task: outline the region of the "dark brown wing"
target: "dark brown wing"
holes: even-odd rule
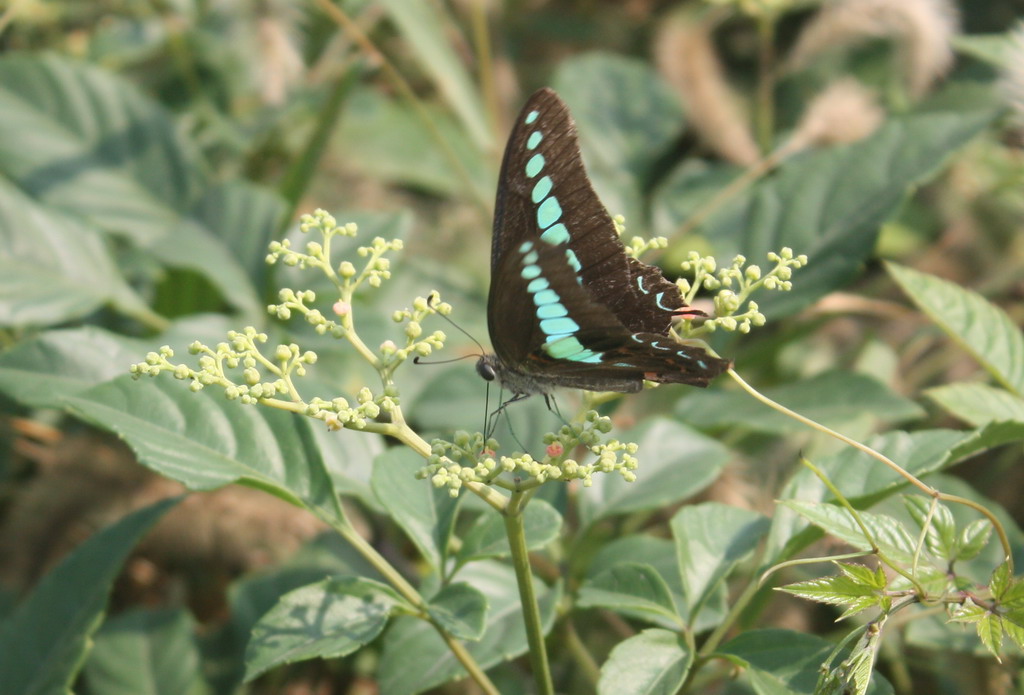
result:
[[[676,286],[664,278],[659,269],[627,257],[610,216],[592,188],[583,165],[578,144],[576,127],[566,106],[554,91],[544,88],[532,95],[517,118],[504,155],[497,194],[492,246],[492,300],[489,304],[489,320],[495,314],[508,314],[508,307],[493,306],[493,290],[503,277],[497,272],[503,258],[523,241],[543,238],[572,251],[572,266],[582,284],[597,302],[613,313],[631,332],[666,333],[673,317],[686,307]]]

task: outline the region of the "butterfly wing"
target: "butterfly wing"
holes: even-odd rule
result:
[[[500,258],[524,240],[540,238],[563,248],[581,283],[631,331],[661,333],[667,331],[674,316],[689,312],[675,284],[665,279],[659,269],[627,256],[610,216],[593,189],[583,165],[575,126],[567,107],[553,90],[545,88],[532,95],[516,120],[504,156],[497,199],[492,245],[492,285],[495,280],[493,271]]]
[[[575,126],[565,105],[551,89],[541,89],[529,99],[515,122],[504,157],[499,181],[492,245],[492,275],[488,306],[488,327],[498,359],[507,367],[547,383],[596,390],[636,391],[645,379],[704,385],[729,365],[698,348],[681,346],[667,336],[673,316],[695,313],[687,308],[676,285],[665,279],[659,269],[627,256],[611,219],[589,182],[580,155]]]
[[[504,281],[492,287],[494,305],[513,307],[514,315],[493,315],[492,339],[501,362],[538,383],[587,389],[631,392],[640,390],[644,379],[665,383],[680,383],[703,386],[730,366],[727,361],[711,356],[704,349],[679,344],[666,334],[630,330],[580,283],[562,248],[539,239],[524,241],[504,257],[498,270]]]

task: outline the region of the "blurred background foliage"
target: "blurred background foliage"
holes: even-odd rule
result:
[[[576,116],[588,172],[611,214],[625,214],[629,233],[667,236],[670,246],[657,260],[672,277],[689,249],[757,262],[784,245],[811,256],[792,293],[762,301],[770,326],[747,337],[716,336],[715,346],[751,383],[779,389],[779,400],[858,437],[892,428],[964,427],[964,423],[923,393],[931,387],[979,378],[979,366],[908,306],[880,262],[889,259],[976,289],[1019,324],[1024,315],[1024,33],[1012,31],[1022,12],[1014,0],[851,0],[822,5],[811,1],[522,0],[518,1],[285,0],[10,0],[0,15],[0,381],[6,438],[0,462],[1,568],[12,599],[94,528],[180,488],[137,467],[119,443],[61,414],[67,397],[119,376],[153,346],[219,341],[226,330],[248,324],[321,354],[309,388],[324,397],[354,393],[371,375],[337,344],[298,324],[273,321],[262,308],[281,287],[309,287],[297,270],[264,264],[267,241],[295,235],[296,215],[320,207],[374,235],[407,240],[392,280],[357,308],[362,338],[373,346],[391,337],[390,313],[435,288],[455,306],[455,319],[474,336],[484,337],[492,201],[509,119],[532,89],[549,84],[561,93]],[[297,511],[250,489],[230,488],[191,498],[172,513],[131,559],[115,595],[115,606],[172,605],[183,590],[192,611],[150,615],[153,639],[179,640],[199,622],[209,638],[201,648],[206,678],[225,685],[235,679],[248,627],[277,596],[328,566],[353,566],[345,550],[313,538],[321,528]],[[705,496],[767,511],[798,452],[830,454],[836,445],[770,420],[732,392],[664,388],[606,406],[624,428],[655,414],[670,414],[726,443],[731,462]],[[406,368],[399,376],[406,413],[427,436],[480,427],[484,392],[469,362],[441,367]],[[400,557],[402,540],[375,521],[379,507],[368,490],[368,463],[387,443],[347,433],[321,442],[380,544]],[[1022,522],[1020,445],[989,451],[956,474]],[[968,655],[936,664],[927,648],[947,648],[940,635],[927,634],[909,668],[929,672],[936,692],[977,692],[976,683],[1000,680]],[[343,666],[299,665],[270,685],[345,682],[354,689],[371,665],[359,661]],[[90,692],[100,693],[122,622],[144,620],[129,612],[105,626],[86,672]],[[827,612],[784,602],[764,621],[828,635]],[[515,429],[524,442],[553,426],[542,402],[514,408]],[[453,335],[446,356],[473,353],[476,346]],[[631,525],[653,524],[667,514],[630,520]]]

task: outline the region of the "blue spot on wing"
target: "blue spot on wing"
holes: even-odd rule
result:
[[[581,271],[581,264],[577,257],[575,253],[572,249],[566,249],[566,256],[570,265],[572,266],[577,273]]]
[[[538,146],[542,139],[542,133],[538,131],[532,132],[527,141],[527,149],[532,150]]]
[[[539,320],[562,317],[569,315],[567,310],[560,302],[553,302],[538,306],[536,313]]]
[[[542,320],[540,323],[541,330],[549,336],[562,335],[571,334],[579,330],[579,326],[573,319],[566,317]]]
[[[544,278],[540,277],[533,280],[529,283],[526,290],[532,294],[540,291],[549,287],[549,282]]]
[[[537,218],[538,226],[542,229],[546,229],[558,221],[562,215],[562,209],[555,196],[550,196],[543,201],[539,206],[537,210]]]
[[[544,176],[537,182],[532,191],[532,200],[535,204],[539,203],[547,197],[552,188],[552,179],[548,176]]]
[[[526,175],[531,178],[535,177],[543,168],[545,164],[545,160],[542,154],[539,153],[532,156],[527,162],[525,169]]]
[[[528,125],[534,123],[537,119],[539,115],[539,111],[533,110],[525,117],[524,122]]]
[[[551,226],[541,234],[541,239],[553,245],[563,244],[570,240],[570,236],[568,231],[564,224],[559,223]]]
[[[533,295],[533,301],[538,307],[546,304],[558,303],[560,299],[559,295],[551,289],[545,289],[538,292]]]

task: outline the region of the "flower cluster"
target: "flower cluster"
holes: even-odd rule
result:
[[[420,356],[429,356],[433,350],[442,348],[446,336],[443,331],[437,330],[423,338],[422,320],[435,313],[445,316],[450,314],[452,309],[451,305],[440,300],[436,292],[430,298],[418,297],[414,300],[412,309],[396,310],[392,315],[392,320],[397,323],[405,323],[406,347],[400,348],[390,340],[381,345],[381,351],[388,363],[404,361],[409,355],[414,353]]]
[[[356,394],[356,405],[352,406],[347,399],[339,397],[328,401],[315,396],[307,405],[304,411],[305,415],[324,421],[332,431],[346,427],[357,430],[365,429],[368,422],[377,419],[382,412],[391,413],[397,409],[400,403],[397,389],[392,385],[387,385],[381,394],[375,396],[369,388],[364,387]]]
[[[705,321],[699,328],[691,328],[685,331],[689,338],[718,329],[748,333],[752,326],[762,326],[765,322],[765,315],[761,314],[757,303],[748,298],[759,289],[786,291],[792,290],[792,271],[807,264],[807,256],[802,254],[795,256],[790,248],[785,247],[779,253],[769,252],[766,258],[776,266],[766,273],[757,265],[746,265],[747,259],[741,255],[737,255],[729,267],[718,268],[714,257],[703,257],[693,250],[681,265],[683,272],[693,272],[694,280],[679,279],[677,283],[687,303],[691,303],[699,289],[719,290],[714,299],[716,317]],[[739,312],[745,305],[747,310]]]
[[[290,239],[271,242],[266,260],[268,264],[273,264],[280,260],[285,265],[320,269],[339,289],[343,297],[350,297],[353,291],[364,282],[375,288],[380,287],[382,281],[391,278],[390,260],[383,256],[390,251],[399,251],[404,247],[401,239],[386,240],[376,236],[369,246],[357,247],[356,253],[367,260],[361,271],[349,260],[341,261],[335,269],[331,263],[331,242],[336,235],[355,237],[359,227],[353,222],[338,227],[335,218],[325,211],[318,209],[314,213],[301,216],[299,228],[302,233],[319,232],[323,241],[307,241],[305,253],[291,249]]]
[[[525,453],[496,457],[495,450],[497,444],[493,439],[487,440],[479,433],[456,432],[453,441],[434,440],[428,464],[416,474],[421,478],[430,478],[435,487],[448,487],[451,496],[456,497],[465,483],[474,482],[518,489],[532,488],[550,480],[581,480],[584,486],[592,485],[593,474],[618,472],[628,483],[635,479],[637,445],[612,439],[601,441],[611,429],[610,419],[590,410],[583,422],[563,426],[558,432],[545,435],[546,455],[540,461]],[[596,459],[589,463],[583,463],[569,456],[581,445]],[[517,479],[514,483],[501,479],[502,474],[511,474]]]
[[[225,396],[230,400],[238,399],[244,404],[252,404],[281,395],[288,397],[295,393],[291,375],[302,376],[306,373],[305,366],[316,363],[317,355],[311,351],[302,352],[296,344],[276,345],[271,359],[264,355],[259,348],[269,337],[250,326],[241,331],[228,331],[228,342],[218,343],[214,349],[196,340],[189,347],[190,354],[199,355],[198,368],[170,362],[175,352],[166,344],[156,352],[148,352],[145,361],[130,366],[130,373],[136,378],[146,375],[155,376],[163,372],[171,372],[176,379],[191,380],[190,389],[197,392],[208,385],[217,385],[225,388]],[[240,378],[233,378],[239,368],[241,369]]]
[[[623,241],[626,255],[636,258],[649,251],[666,249],[668,245],[668,241],[666,237],[660,236],[649,239],[645,239],[639,236],[634,236],[627,242]],[[624,216],[620,215],[612,217],[616,232],[621,238],[624,234],[626,229]]]

